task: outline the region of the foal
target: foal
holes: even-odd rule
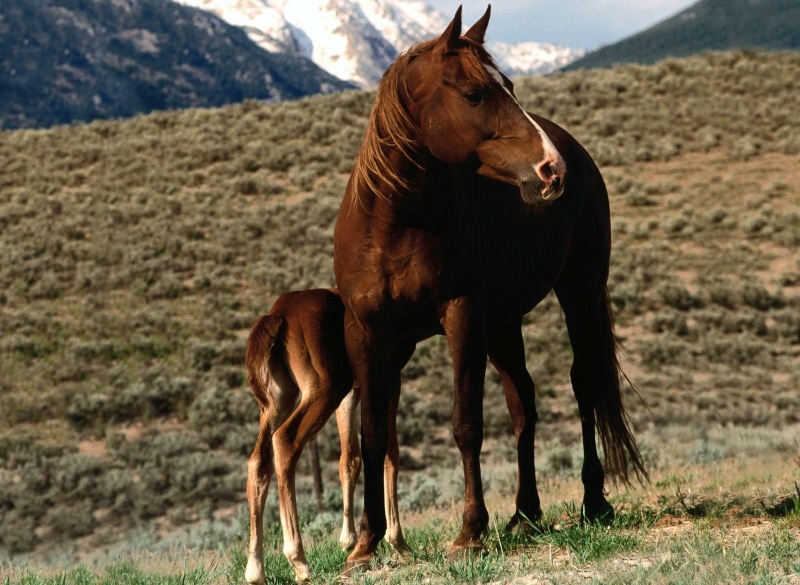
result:
[[[303,548],[297,514],[295,490],[296,467],[304,447],[322,428],[335,410],[341,445],[339,473],[343,491],[344,517],[339,543],[345,549],[353,548],[356,541],[353,508],[354,488],[361,470],[361,460],[356,421],[356,412],[359,401],[358,389],[352,392],[353,378],[344,343],[344,307],[337,291],[317,289],[283,294],[274,304],[269,314],[260,318],[252,329],[246,349],[246,366],[252,391],[260,407],[260,431],[248,465],[247,493],[250,510],[250,545],[245,577],[248,583],[260,584],[265,582],[263,562],[263,510],[272,473],[277,472],[281,522],[284,539],[283,551],[301,582],[310,579],[310,570]],[[401,530],[397,505],[397,480],[399,452],[395,429],[392,422],[390,446],[385,461],[384,471],[388,529],[385,539],[402,555],[409,551]],[[397,403],[395,398],[391,414],[396,413]],[[399,380],[395,396],[399,395]]]

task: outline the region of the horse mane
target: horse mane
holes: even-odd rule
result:
[[[420,129],[411,116],[406,105],[409,98],[405,75],[409,65],[415,58],[432,49],[436,41],[430,40],[415,45],[400,55],[384,74],[379,85],[376,100],[372,109],[365,136],[354,166],[353,173],[356,187],[372,192],[381,197],[386,198],[379,185],[388,185],[391,191],[407,190],[411,187],[407,179],[400,175],[389,157],[389,151],[395,150],[422,169],[416,158],[421,148],[418,138]],[[483,88],[491,87],[496,82],[486,69],[486,65],[496,66],[492,57],[480,44],[465,37],[460,37],[459,46],[450,54],[458,56],[465,75],[469,80]]]

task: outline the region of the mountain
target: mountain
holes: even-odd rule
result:
[[[4,0],[0,4],[0,126],[7,128],[34,127],[112,117],[125,117],[148,111],[196,106],[217,106],[250,98],[272,101],[350,88],[297,53],[271,54],[252,42],[243,31],[211,14],[164,0]]]
[[[682,57],[708,50],[723,50],[735,48],[792,49],[800,48],[800,2],[796,0],[702,0],[674,16],[644,31],[615,44],[603,47],[568,65],[565,69],[570,70],[582,68],[607,67],[622,63],[634,63],[649,64],[668,57]]]
[[[399,53],[415,43],[439,35],[446,27],[450,19],[421,0],[176,0],[184,4],[209,11],[232,24],[244,28],[252,40],[266,49],[304,55],[333,75],[367,88],[375,86],[383,73]],[[530,42],[516,45],[501,43],[488,43],[487,47],[507,75],[514,76],[542,74],[555,70],[582,56],[584,51]]]

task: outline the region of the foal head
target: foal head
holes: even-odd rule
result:
[[[541,127],[524,110],[515,97],[512,84],[499,70],[483,45],[490,9],[465,35],[461,35],[461,8],[440,38],[417,45],[400,57],[384,76],[372,117],[366,149],[372,132],[375,145],[388,144],[411,158],[415,150],[426,147],[433,156],[449,164],[475,162],[481,175],[519,187],[523,200],[530,204],[538,205],[555,200],[563,193],[566,168],[564,160]],[[373,170],[383,165],[370,164]]]

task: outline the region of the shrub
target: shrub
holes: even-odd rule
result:
[[[765,311],[775,307],[779,307],[783,304],[782,299],[778,296],[774,296],[767,291],[761,283],[753,282],[747,282],[742,289],[742,299],[745,304],[759,310]]]
[[[657,294],[661,301],[667,305],[685,311],[687,311],[692,308],[701,306],[701,300],[690,293],[681,283],[675,282],[667,282],[660,285],[657,289]]]

